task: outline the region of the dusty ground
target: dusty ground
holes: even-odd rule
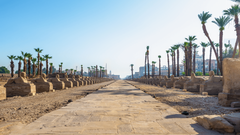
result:
[[[155,86],[131,81],[127,81],[136,87],[149,94],[154,97],[158,100],[169,105],[177,110],[181,113],[181,112],[185,111],[189,112],[188,118],[189,117],[193,117],[201,115],[211,115],[215,114],[219,115],[228,114],[234,112],[240,112],[240,109],[236,110],[229,110],[232,108],[229,108],[223,107],[218,104],[218,100],[217,96],[212,96],[208,95],[208,96],[201,95],[197,93],[187,92],[183,92],[182,89],[162,88],[164,87]]]
[[[96,84],[85,86],[72,88],[65,90],[58,90],[54,92],[50,92],[50,93],[46,92],[37,94],[35,96],[23,97],[17,96],[8,98],[5,100],[0,101],[0,124],[4,122],[20,122],[24,124],[30,123],[43,115],[52,111],[60,108],[67,105],[69,103],[76,100],[86,96],[87,94],[91,93],[104,86],[108,84],[110,84],[110,82],[105,82],[103,83]]]

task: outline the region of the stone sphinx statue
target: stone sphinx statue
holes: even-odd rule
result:
[[[59,79],[65,83],[65,87],[72,88],[73,86],[73,82],[68,79],[68,77],[67,72],[65,75],[64,73],[64,78],[61,78]]]
[[[72,78],[68,79],[73,82],[73,86],[79,87],[79,83],[76,79],[75,81],[75,75],[72,75]]]
[[[50,78],[49,77],[48,82],[51,82],[53,85],[53,89],[58,90],[66,89],[65,88],[65,83],[62,81],[60,79],[58,73],[57,75],[56,73],[55,78]]]
[[[186,76],[185,77],[181,76],[183,77],[179,77],[179,80],[175,81],[173,85],[174,88],[178,88],[183,89],[184,85],[184,83],[185,83],[190,80],[190,77]]]
[[[166,86],[166,82],[170,80],[167,76],[164,76],[162,80],[160,81],[160,85],[161,87]]]
[[[223,83],[222,78],[223,80],[222,76],[215,76],[215,75],[214,71],[210,71],[209,73],[209,77],[210,76],[208,80],[204,82],[200,85],[200,95],[203,92],[208,92],[209,95],[217,95],[221,92],[223,91]]]
[[[174,75],[173,75],[169,78],[171,79],[167,81],[166,84],[166,88],[170,88],[173,87],[174,83],[178,80],[180,79],[178,77],[174,77]]]
[[[39,77],[41,78],[33,79],[32,81],[36,86],[36,91],[37,93],[46,92],[54,92],[55,90],[53,88],[53,84],[52,83],[47,81],[46,76],[46,74],[42,73],[43,74]]]
[[[186,91],[195,92],[199,92],[200,90],[200,85],[209,78],[205,77],[196,77],[194,72],[193,74],[192,72],[191,77],[191,79],[185,83],[184,84],[184,89],[188,90]]]
[[[7,88],[6,89],[7,96],[28,96],[35,95],[36,91],[36,86],[34,84],[27,80],[26,75],[25,71],[24,73],[23,71],[18,78],[10,79],[9,78],[8,82],[3,86]]]
[[[84,85],[84,81],[83,81],[81,76],[80,75],[76,75],[75,80],[79,82],[79,86],[83,86]]]

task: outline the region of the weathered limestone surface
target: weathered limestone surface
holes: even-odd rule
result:
[[[81,75],[76,75],[76,76],[75,80],[79,82],[79,86],[83,86],[84,84],[84,82],[80,76]]]
[[[233,125],[236,133],[240,133],[240,113],[233,113],[231,114],[227,114],[222,117],[227,120],[227,121]]]
[[[6,87],[7,96],[25,96],[30,95],[28,96],[35,95],[36,91],[36,87],[33,83],[29,82],[26,78],[26,73],[24,72],[22,72],[20,77],[13,79],[9,79],[7,83],[3,86]]]
[[[32,84],[33,82],[36,86],[36,91],[37,93],[46,92],[54,92],[55,90],[53,88],[53,84],[52,83],[47,81],[46,76],[47,75],[43,73],[40,78],[34,79],[32,80]]]
[[[0,85],[0,100],[6,99],[6,88]]]
[[[122,80],[120,80],[95,92],[77,101],[69,103],[68,105],[41,117],[30,124],[22,128],[15,132],[12,132],[12,135],[22,135],[27,134],[31,135],[44,134],[76,135],[74,134],[89,135],[131,135],[135,134],[142,135],[177,135],[175,134],[188,135],[198,134],[205,135],[221,135],[215,131],[208,130],[198,124],[191,118],[187,118],[174,109],[167,105],[156,100],[149,95],[133,87]]]
[[[197,116],[195,119],[197,122],[207,129],[214,130],[222,132],[233,133],[234,131],[234,126],[229,123],[228,121],[217,115],[204,115],[202,116]]]
[[[72,80],[73,86],[79,87],[79,83],[76,79],[75,81],[75,76],[73,74],[72,78],[69,79],[71,82]]]
[[[72,88],[73,86],[73,82],[68,80],[68,77],[67,72],[64,76],[64,78],[61,78],[59,79],[65,83],[65,87]]]
[[[174,75],[173,75],[169,78],[171,79],[167,81],[166,84],[166,88],[170,88],[173,87],[174,83],[178,80],[180,79],[178,77],[174,77]]]
[[[210,79],[204,82],[200,85],[200,94],[202,94],[202,92],[208,92],[208,95],[218,95],[221,91],[222,93],[223,87],[222,76],[215,76],[214,71],[210,71],[209,74],[210,77],[208,78]]]
[[[196,77],[194,72],[193,74],[192,72],[191,76],[191,80],[190,80],[185,83],[184,84],[184,89],[188,90],[186,91],[195,92],[199,92],[200,88],[200,84],[201,84],[209,78],[200,77]]]
[[[184,83],[185,83],[190,80],[190,77],[186,76],[184,77],[179,77],[179,80],[175,81],[173,86],[174,88],[178,88],[183,89],[184,87]]]
[[[225,58],[223,61],[223,66],[222,64],[223,70],[223,83],[224,81],[223,88],[223,92],[221,93],[219,93],[218,97],[219,101],[217,102],[223,106],[230,106],[232,102],[240,101],[240,80],[239,82],[240,74],[240,59],[238,58]]]
[[[65,89],[65,83],[64,82],[60,80],[58,73],[55,77],[56,78],[50,78],[47,80],[53,84],[53,88],[56,90],[60,90]]]
[[[167,76],[164,76],[164,80],[163,78],[160,82],[160,85],[161,87],[166,86],[166,82],[170,80]]]

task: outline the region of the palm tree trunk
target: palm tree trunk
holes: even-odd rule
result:
[[[205,77],[205,48],[203,46],[203,74]]]
[[[174,75],[176,78],[176,59],[175,50],[174,53]]]
[[[154,76],[154,65],[152,63],[152,79]]]
[[[28,62],[28,69],[29,79],[31,75],[31,59],[29,57]]]
[[[133,80],[133,67],[131,67],[132,78]]]
[[[40,66],[40,75],[42,75],[42,67],[43,65],[41,61]]]
[[[187,66],[188,70],[188,75],[191,75],[191,70],[190,72],[191,68],[191,62],[190,64],[191,59],[190,56],[191,58],[190,49],[190,45],[188,48],[188,61],[187,59],[188,65],[187,63],[188,67]]]
[[[48,57],[46,60],[46,75],[48,75]]]
[[[145,79],[146,77],[146,54],[145,56]]]
[[[27,74],[27,70],[26,66],[27,62],[26,63],[26,58],[24,58],[24,67],[23,71]]]
[[[217,64],[217,71],[216,72],[218,76],[219,74],[219,68]],[[218,46],[217,48],[217,55],[218,53]]]
[[[161,75],[161,59],[159,57],[159,79]]]
[[[172,75],[174,75],[174,55],[173,57],[174,54],[172,52]]]
[[[19,61],[18,66],[19,64],[18,69],[18,77],[22,76],[21,75],[21,61]]]
[[[177,76],[179,76],[179,49],[177,49]]]
[[[189,49],[190,47],[189,54],[190,54],[189,59],[190,57],[189,62],[189,75],[191,75],[192,71],[192,66],[193,68],[192,61],[192,43],[190,41],[190,44]]]
[[[149,54],[147,55],[148,59],[147,57],[148,63],[148,78],[150,78],[150,71],[149,66],[150,68],[149,61]]]
[[[202,24],[202,28],[205,35],[208,39],[211,45],[211,47],[212,47],[215,54],[216,59],[217,61],[217,63],[220,67],[219,63],[220,64],[219,60],[217,56],[218,56],[215,48],[211,39],[210,38],[206,28],[205,24]],[[221,71],[219,72],[223,72],[221,70],[223,69],[219,69]],[[239,35],[239,37],[240,37],[240,36]]]
[[[220,51],[219,49],[220,53],[220,65],[219,63],[220,68],[219,66],[221,73],[220,71],[221,75],[223,75],[222,64],[222,60],[223,60],[222,56],[222,52],[223,40],[223,32],[224,31],[220,30],[220,36],[219,41],[220,39],[219,43]]]
[[[169,54],[167,52],[167,56],[168,66],[168,77],[170,77],[170,71],[169,58]]]
[[[40,62],[39,64],[40,60],[39,62],[40,58],[40,54],[38,52],[38,75],[40,75]]]
[[[196,67],[195,64],[195,60],[196,52],[196,48],[194,48],[194,52],[193,61],[193,72],[195,73],[196,72],[195,67]]]
[[[14,63],[11,59],[10,65],[11,69],[11,77],[15,76],[14,75]]]
[[[36,70],[36,65],[34,64],[32,65],[33,71],[33,77],[34,77],[36,73],[35,74]]]
[[[188,76],[188,56],[187,47],[185,47],[185,76]]]
[[[209,62],[209,73],[211,70],[211,57],[212,51],[212,47],[210,47],[210,51]]]
[[[238,39],[236,39],[235,45],[233,53],[232,58],[235,58],[236,51],[238,43]]]

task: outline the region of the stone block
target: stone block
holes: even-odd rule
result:
[[[240,109],[240,102],[232,102],[231,105],[232,108],[238,108],[239,107]]]
[[[234,126],[235,132],[240,133],[240,113],[234,113],[230,114],[227,114],[222,117],[225,119]]]
[[[35,95],[36,91],[36,87],[33,83],[29,82],[26,78],[26,73],[24,72],[22,72],[20,77],[12,79],[9,79],[7,83],[3,86],[7,88],[6,89],[7,96],[24,96]]]
[[[0,85],[0,100],[2,100],[6,99],[6,88]]]
[[[236,102],[240,101],[240,84],[239,80],[240,74],[240,59],[238,58],[225,58],[223,61],[223,66],[222,64],[223,72],[223,92],[218,94],[218,103],[222,105],[223,106],[230,106],[232,102]]]
[[[221,132],[233,133],[234,131],[234,126],[229,123],[228,121],[221,117],[217,115],[204,115],[202,116],[198,116],[194,118],[197,122],[205,128],[211,130],[215,130]]]

